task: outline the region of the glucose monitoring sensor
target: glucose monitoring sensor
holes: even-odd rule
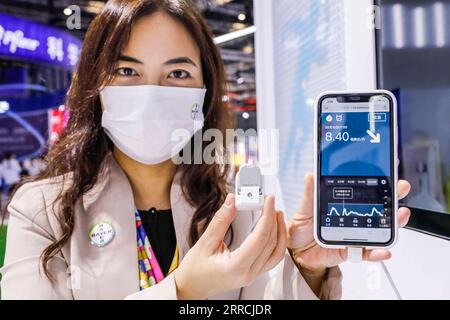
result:
[[[264,205],[264,177],[261,172],[261,169],[256,165],[247,164],[242,166],[237,174],[236,179],[235,193],[236,195],[236,207],[238,211],[255,211],[262,210]]]

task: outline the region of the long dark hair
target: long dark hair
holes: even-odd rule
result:
[[[112,143],[105,134],[101,125],[102,110],[98,91],[112,79],[115,67],[122,49],[127,42],[134,23],[141,17],[160,11],[167,13],[185,26],[196,42],[200,50],[207,93],[204,106],[205,122],[204,130],[215,128],[222,131],[225,145],[225,131],[232,126],[231,117],[223,102],[226,79],[223,62],[204,19],[191,0],[110,0],[91,24],[86,35],[79,63],[66,99],[66,104],[70,111],[70,119],[66,128],[57,142],[50,150],[46,158],[47,165],[46,170],[32,180],[40,180],[59,176],[63,177],[62,186],[67,173],[71,175],[71,182],[67,188],[62,189],[55,201],[61,201],[57,215],[62,231],[62,235],[43,251],[41,259],[45,274],[52,278],[47,266],[49,262],[69,240],[73,232],[75,216],[75,206],[80,197],[92,188],[97,182],[103,161],[113,147]],[[185,198],[196,209],[191,222],[189,240],[191,246],[195,244],[226,197],[229,166],[210,165],[205,163],[198,165],[180,165],[178,169],[183,171],[181,181]]]

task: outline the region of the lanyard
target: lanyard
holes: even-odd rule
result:
[[[137,209],[135,209],[135,216],[137,232],[137,248],[138,252],[140,289],[142,290],[161,282],[165,277],[156,258],[147,235],[144,229],[140,215]],[[174,256],[168,273],[173,272],[178,266],[179,253],[178,252],[178,246],[176,246]]]

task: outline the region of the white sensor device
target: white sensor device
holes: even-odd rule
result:
[[[257,211],[263,209],[265,197],[264,192],[264,177],[261,172],[261,169],[256,165],[247,164],[242,166],[237,174],[236,179],[235,191],[236,203],[236,207],[238,211]]]

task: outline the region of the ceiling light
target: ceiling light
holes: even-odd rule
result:
[[[415,22],[414,24],[415,28],[414,32],[415,36],[415,44],[418,48],[422,48],[425,47],[426,41],[426,36],[425,11],[423,7],[418,7],[414,9],[414,16]]]
[[[240,85],[245,83],[245,78],[241,77],[240,77],[236,80],[237,84],[241,84]]]
[[[403,17],[404,19],[403,12],[403,6],[399,4],[394,4],[396,5],[392,6],[392,11],[394,23],[394,37],[395,47],[399,49],[403,47],[405,43],[404,44],[405,38],[404,22]]]
[[[435,4],[434,8],[436,36],[436,45],[439,47],[444,47],[446,43],[446,18],[445,11],[446,9],[443,3],[440,2]]]
[[[214,40],[216,44],[221,44],[240,38],[250,35],[255,33],[256,29],[256,26],[252,26],[238,31],[233,32],[216,37]]]
[[[243,48],[243,52],[247,54],[251,54],[255,51],[254,50],[252,45],[248,45]]]
[[[239,22],[234,22],[231,26],[231,30],[238,31],[236,30],[241,30],[247,27],[247,25],[243,23]]]
[[[85,8],[86,11],[93,14],[97,14],[101,12],[101,11],[105,5],[105,3],[101,1],[89,1],[87,6]]]
[[[67,9],[66,7],[63,11],[64,15],[69,16],[72,14],[72,10],[71,9],[67,7]]]
[[[8,111],[10,107],[9,103],[6,101],[0,101],[0,113],[4,113]]]

